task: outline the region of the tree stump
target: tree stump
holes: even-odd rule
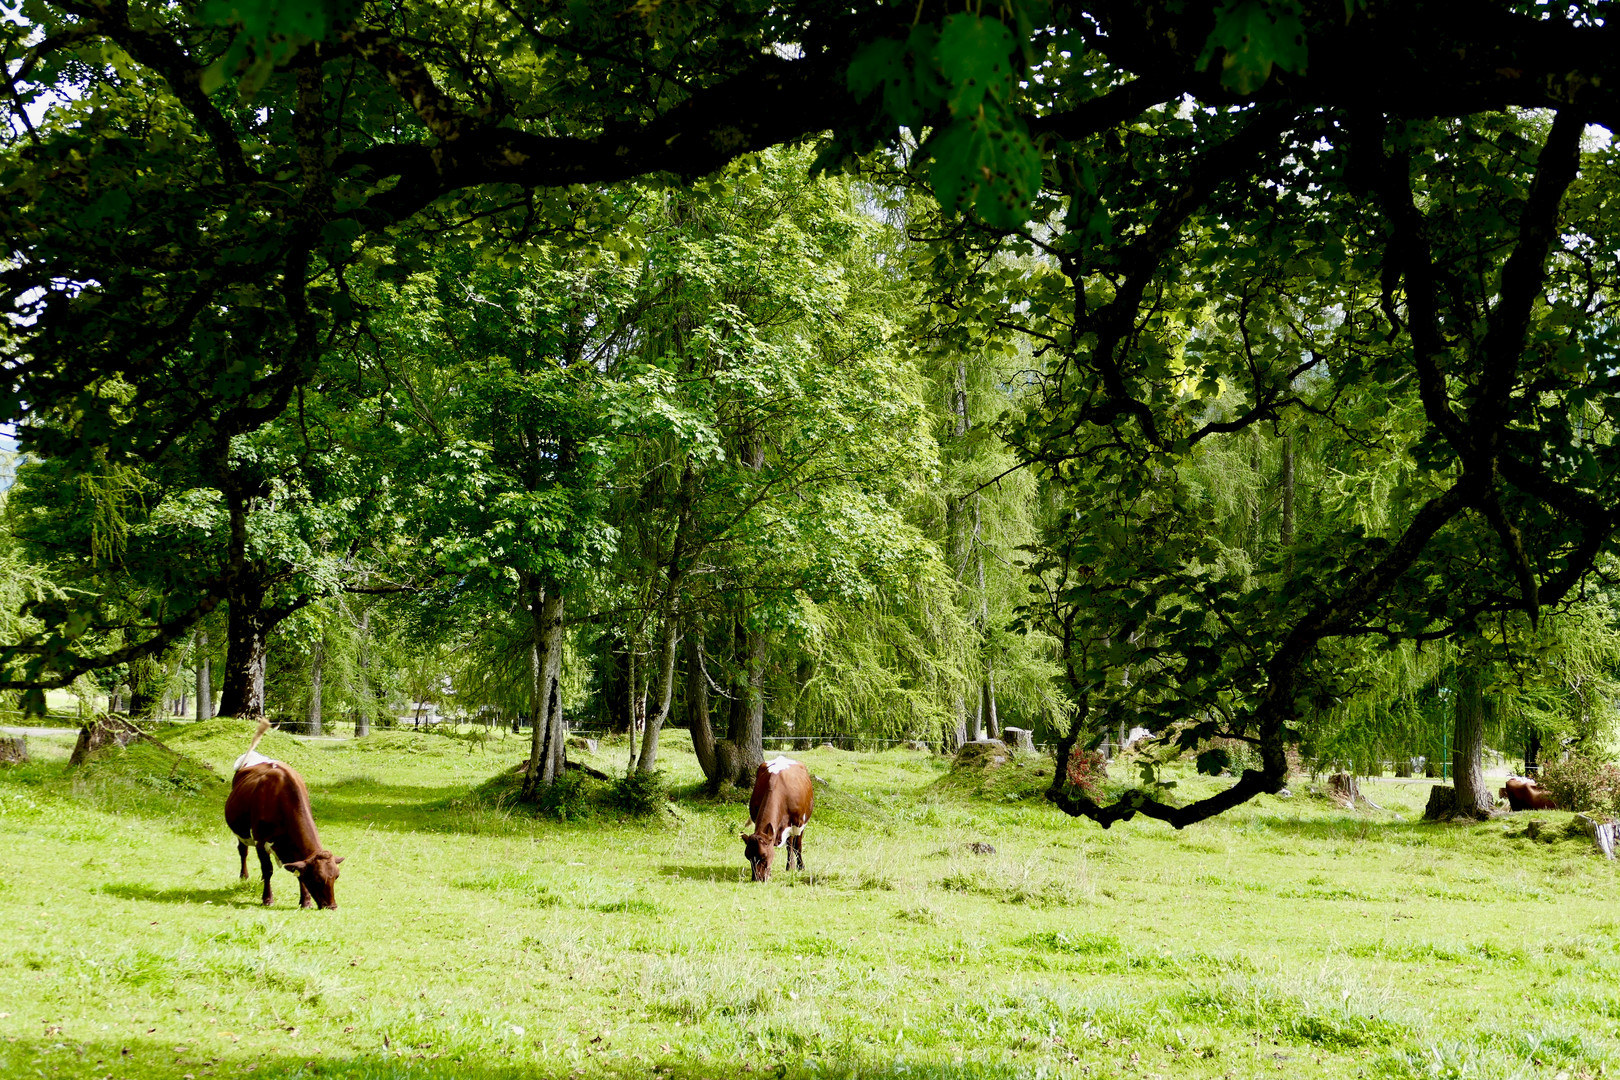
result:
[[[1035,750],[1032,730],[1009,726],[1002,729],[1005,740],[1015,751],[1034,754]]]
[[[1575,819],[1593,840],[1595,845],[1607,860],[1615,860],[1615,854],[1617,826],[1612,822],[1600,822],[1585,814],[1581,814]]]
[[[142,737],[142,733],[132,723],[120,716],[109,715],[95,720],[81,728],[78,739],[69,761],[70,768],[82,765],[91,754],[107,746],[115,744],[121,748],[138,738]]]
[[[29,762],[29,757],[25,736],[0,736],[0,764],[19,764]]]
[[[1328,779],[1328,786],[1331,796],[1348,807],[1353,807],[1356,799],[1360,796],[1359,786],[1356,777],[1349,773],[1339,772],[1330,775]]]
[[[1431,791],[1424,813],[1425,820],[1449,820],[1457,813],[1457,799],[1455,790],[1452,786],[1436,785]]]

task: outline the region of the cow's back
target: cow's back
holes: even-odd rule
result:
[[[1550,793],[1528,778],[1510,777],[1500,793],[1508,802],[1512,810],[1558,809],[1557,803]]]
[[[225,809],[227,824],[233,834],[246,841],[274,844],[313,833],[314,825],[306,788],[300,775],[284,762],[266,762],[236,771]]]
[[[772,767],[777,763],[766,763],[759,766],[750,800],[750,820],[760,822],[775,814],[790,818],[793,824],[801,824],[809,818],[813,805],[813,783],[806,767],[800,762],[789,762],[782,766]]]

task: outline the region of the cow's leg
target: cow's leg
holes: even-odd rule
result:
[[[788,869],[793,870],[796,856],[797,862],[797,869],[803,870],[804,866],[802,854],[802,839],[805,826],[801,825],[793,829],[788,846]]]
[[[238,850],[241,862],[240,877],[241,880],[247,880],[249,876],[247,861],[247,856],[248,848],[247,844],[239,840],[238,845]]]
[[[310,908],[314,906],[312,897],[300,876],[300,908]]]
[[[257,848],[258,855],[263,882],[263,888],[262,903],[266,906],[272,905],[274,898],[271,884],[274,871],[272,860],[269,852],[265,846],[261,844]]]

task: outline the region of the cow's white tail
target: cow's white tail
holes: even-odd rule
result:
[[[252,754],[256,749],[260,742],[271,726],[267,718],[261,718],[256,732],[248,749],[248,754]]]

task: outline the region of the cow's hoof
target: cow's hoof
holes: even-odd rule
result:
[[[305,901],[300,904],[300,908],[305,909],[309,909],[315,907],[314,903],[310,901]]]
[[[273,905],[273,897],[265,897],[262,901],[262,905],[268,907]]]

